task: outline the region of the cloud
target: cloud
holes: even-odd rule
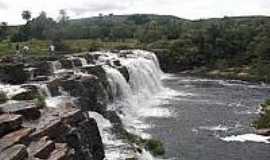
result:
[[[72,7],[68,9],[76,14],[76,16],[82,15],[86,13],[90,13],[105,12],[118,11],[122,11],[127,9],[132,5],[133,1],[125,1],[117,0],[119,1],[114,1],[113,3],[110,1],[100,1],[92,2],[94,1],[84,3],[83,5],[75,7]]]
[[[0,9],[4,9],[4,10],[8,9],[8,5],[1,1],[0,2]]]

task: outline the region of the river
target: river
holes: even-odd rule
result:
[[[170,116],[159,117],[153,116],[149,116],[144,120],[152,126],[144,131],[159,139],[164,143],[166,150],[166,158],[181,160],[269,160],[270,156],[270,145],[265,137],[261,137],[253,134],[255,129],[251,127],[252,122],[258,117],[258,104],[263,102],[270,94],[270,90],[269,86],[263,85],[253,84],[241,81],[217,80],[206,79],[178,74],[180,75],[170,75],[162,81],[164,86],[182,94],[167,99],[157,107],[166,109],[170,112]]]

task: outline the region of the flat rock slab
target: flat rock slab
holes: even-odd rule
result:
[[[23,160],[27,158],[28,154],[25,146],[20,144],[7,149],[3,152],[1,152],[0,156],[0,160]]]
[[[67,144],[63,143],[57,143],[56,146],[55,150],[53,151],[48,159],[49,160],[71,160],[73,155],[73,151],[71,150],[70,149]]]
[[[49,140],[49,138],[48,137],[44,137],[42,138],[38,141],[33,141],[29,146],[27,149],[28,152],[31,157],[34,157],[42,159],[46,159],[50,156],[51,152],[55,149],[55,145],[53,141]]]
[[[256,130],[256,134],[266,136],[270,136],[270,128],[265,128],[267,129],[260,129]]]
[[[4,114],[0,115],[0,137],[4,136],[4,135],[21,127],[22,123],[22,117],[21,115],[9,114]]]
[[[15,131],[4,136],[0,139],[0,152],[10,147],[15,144],[22,143],[22,142],[27,140],[28,139],[30,134],[35,130],[31,128],[22,128],[22,129]]]
[[[55,138],[59,137],[59,134],[61,134],[63,130],[62,127],[61,119],[59,117],[55,116],[43,116],[35,126],[30,126],[28,127],[32,127],[36,128],[35,132],[34,132],[29,136],[34,139],[38,139],[45,136],[49,136],[51,138]]]
[[[34,103],[30,102],[17,102],[13,103],[7,103],[0,105],[0,113],[10,113],[19,114],[23,115],[26,119],[33,119],[31,120],[38,119],[40,116],[40,112],[39,110]]]

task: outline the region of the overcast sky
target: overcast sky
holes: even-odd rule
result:
[[[21,12],[24,10],[30,10],[33,14],[33,16],[37,16],[42,10],[47,12],[48,15],[56,19],[60,9],[66,9],[71,18],[75,18],[95,16],[101,13],[107,14],[111,13],[118,14],[147,13],[174,15],[183,18],[194,19],[214,17],[248,15],[270,15],[270,0],[0,0],[0,22],[5,21],[11,24],[20,24],[25,22],[21,18]]]

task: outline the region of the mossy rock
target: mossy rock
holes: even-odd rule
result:
[[[24,71],[24,65],[22,64],[1,64],[0,67],[0,80],[5,83],[16,84],[21,84],[25,82],[26,82],[29,77],[29,75],[28,73]]]

